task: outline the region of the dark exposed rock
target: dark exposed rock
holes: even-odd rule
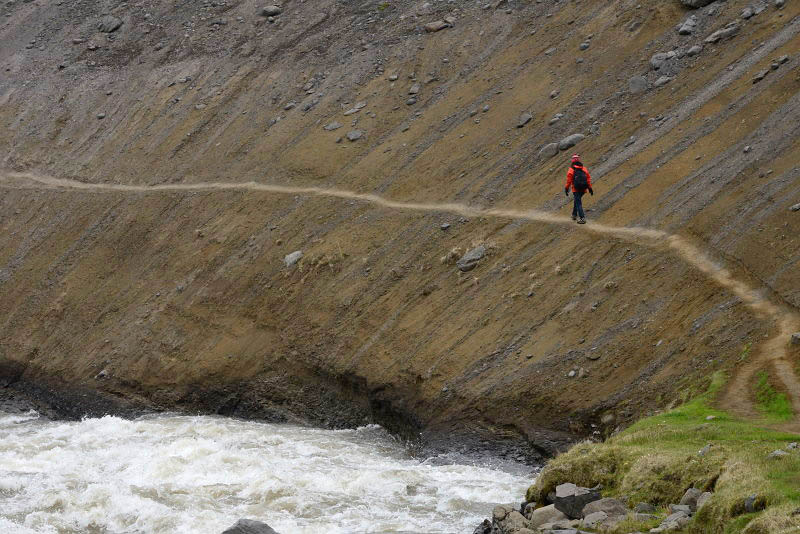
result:
[[[225,530],[222,534],[279,534],[265,523],[258,521],[247,519],[240,519],[232,526]]]
[[[583,510],[586,505],[601,498],[600,492],[594,489],[580,487],[570,483],[567,483],[557,486],[554,501],[555,508],[563,513],[571,519],[578,519],[582,517]]]
[[[466,272],[472,270],[485,255],[486,249],[484,245],[479,245],[469,251],[460,258],[456,263],[458,267],[462,272]]]

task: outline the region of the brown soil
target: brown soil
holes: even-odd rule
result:
[[[747,2],[730,0],[713,17],[700,10],[701,26],[695,36],[679,36],[673,27],[689,14],[675,1],[507,4],[497,8],[398,2],[379,6],[307,1],[287,5],[275,24],[258,15],[255,2],[91,4],[6,3],[0,10],[0,163],[8,172],[73,181],[34,184],[19,175],[0,183],[0,361],[22,384],[50,383],[108,394],[158,409],[174,407],[345,425],[380,418],[411,430],[527,438],[548,452],[579,436],[606,431],[702,389],[713,371],[723,369],[733,376],[722,405],[747,415],[744,391],[751,363],[739,370],[738,355],[751,342],[754,362],[773,361],[793,399],[799,398],[786,344],[800,301],[800,215],[787,209],[800,201],[798,122],[800,86],[797,69],[800,4],[767,10],[742,25],[737,36],[677,60],[669,85],[630,94],[627,79],[639,73],[657,79],[647,62],[653,53],[689,47],[734,19]],[[539,158],[539,147],[576,132],[588,135],[577,147],[593,174],[596,194],[586,200],[591,223],[579,230],[570,223],[562,191],[566,157]],[[441,258],[481,242],[489,254],[468,274]],[[96,31],[96,19],[107,10],[125,22],[111,37]],[[422,23],[454,13],[454,27],[425,35]],[[790,58],[756,84],[751,77],[784,53]],[[317,188],[376,196],[306,196]],[[305,254],[298,266],[285,268],[282,258],[297,249]],[[405,105],[413,82],[421,84],[417,104]],[[336,140],[355,128],[365,135],[356,142]],[[515,126],[523,110],[535,116],[523,129]],[[342,114],[362,100],[367,105],[355,114]],[[332,132],[321,128],[335,120],[344,126]],[[577,49],[592,34],[589,49]]]

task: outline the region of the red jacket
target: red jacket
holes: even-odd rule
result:
[[[585,189],[580,190],[576,189],[573,183],[574,169],[571,165],[567,173],[567,179],[565,189],[572,187],[572,192],[584,192],[587,190],[592,188],[591,177],[589,172],[586,167],[581,167],[586,175],[588,187]]]

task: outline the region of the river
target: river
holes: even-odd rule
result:
[[[471,462],[449,463],[441,458],[417,458],[379,426],[372,425],[352,430],[326,430],[206,416],[158,415],[129,420],[110,416],[73,422],[43,420],[33,411],[20,414],[0,413],[0,532],[15,534],[46,533],[122,533],[219,534],[241,517],[262,520],[282,534],[382,533],[387,532],[470,533],[496,504],[519,501],[532,479],[532,468]]]

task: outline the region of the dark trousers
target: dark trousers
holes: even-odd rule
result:
[[[581,192],[573,192],[574,205],[573,207],[572,216],[575,217],[585,218],[585,215],[582,204],[582,196],[587,192],[583,191]]]

